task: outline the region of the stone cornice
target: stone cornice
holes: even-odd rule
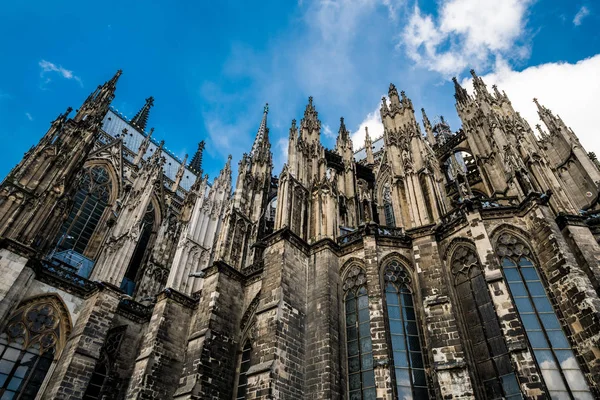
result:
[[[28,259],[32,259],[37,257],[37,251],[30,247],[12,239],[8,238],[0,237],[0,248],[4,248],[10,250],[10,251]]]
[[[189,308],[193,308],[197,305],[198,301],[172,288],[167,288],[160,292],[157,296],[157,302],[167,299],[170,299],[184,306]]]

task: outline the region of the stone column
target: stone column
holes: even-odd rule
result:
[[[173,399],[232,399],[237,358],[236,354],[239,347],[237,339],[241,318],[243,298],[243,277],[240,272],[226,264],[218,261],[211,267],[205,270],[205,276],[198,306],[191,318],[191,328],[187,337],[184,341],[187,348],[185,359],[179,381],[179,386],[174,395]]]
[[[393,395],[392,380],[392,375],[391,371],[393,367],[392,358],[389,349],[386,324],[384,316],[385,313],[382,299],[383,293],[378,255],[375,225],[368,225],[363,238],[364,260],[367,277],[367,284],[369,300],[370,330],[373,349],[373,365],[377,395],[377,399],[391,400]]]
[[[59,359],[55,370],[41,399],[45,400],[62,399],[76,400],[82,398],[85,392],[92,374],[98,361],[102,347],[116,311],[121,293],[118,289],[105,284],[99,286],[99,290],[84,301],[80,314],[71,334]]]
[[[171,399],[177,388],[185,354],[185,346],[188,336],[188,330],[195,301],[182,294],[171,289],[166,289],[158,295],[151,319],[143,338],[139,354],[136,360],[128,390],[125,399]]]
[[[253,365],[248,372],[248,382],[247,399],[259,399],[263,400],[276,398],[283,400],[301,399],[306,398],[305,388],[306,304],[306,282],[308,261],[306,244],[286,227],[271,237],[264,252],[264,264],[262,288],[262,296],[256,314],[256,341],[254,345],[258,350],[259,364]]]
[[[327,240],[319,243],[312,251],[312,255],[308,264],[307,285],[306,348],[306,398],[327,400],[341,398],[340,359],[340,327],[344,325],[340,318],[342,307],[340,303],[341,289],[338,258],[334,251],[335,244]]]
[[[592,283],[597,292],[600,293],[600,246],[594,237],[588,226],[584,223],[585,217],[563,215],[557,218],[557,222],[567,243],[570,247],[574,254],[578,263],[585,272]]]

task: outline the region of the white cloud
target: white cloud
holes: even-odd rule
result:
[[[26,112],[25,115],[29,121],[33,121],[33,119],[32,115],[28,112]]]
[[[40,65],[41,71],[40,76],[43,77],[48,73],[56,72],[62,77],[69,80],[74,80],[78,82],[82,87],[83,85],[81,79],[73,73],[73,71],[65,69],[61,66],[45,60],[41,60],[38,64]],[[47,83],[51,81],[47,76],[44,83]]]
[[[593,151],[600,154],[600,138],[597,120],[598,107],[597,98],[600,88],[600,76],[597,72],[600,68],[600,54],[572,64],[568,63],[549,63],[527,68],[522,71],[515,71],[504,62],[498,62],[494,73],[482,77],[488,86],[495,84],[508,95],[515,110],[521,113],[533,128],[538,123],[544,126],[539,120],[536,107],[532,100],[535,96],[539,102],[561,117],[567,126],[571,127],[587,151]],[[471,80],[463,82],[472,90]]]
[[[327,137],[331,138],[335,138],[336,136],[332,130],[331,129],[329,125],[325,124],[323,127],[323,134]]]
[[[589,10],[586,6],[582,6],[579,10],[575,16],[573,20],[573,24],[576,26],[580,26],[582,24],[582,20],[590,14]]]
[[[407,54],[412,60],[425,66],[430,70],[447,75],[459,73],[467,67],[482,68],[490,64],[493,59],[499,55],[520,59],[528,54],[528,47],[520,43],[524,35],[528,8],[534,0],[506,0],[493,2],[481,0],[443,0],[438,5],[437,18],[432,15],[423,15],[417,4],[401,35],[400,46],[404,47]]]
[[[357,130],[351,134],[352,143],[355,150],[364,147],[364,143],[366,135],[365,128],[368,128],[369,135],[373,141],[382,136],[383,136],[384,130],[380,115],[380,104],[378,104],[374,111],[370,112],[360,124]]]

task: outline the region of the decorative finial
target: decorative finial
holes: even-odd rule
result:
[[[264,113],[267,114],[268,114],[269,110],[269,105],[267,102],[264,107]]]

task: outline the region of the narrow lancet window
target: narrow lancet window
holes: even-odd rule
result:
[[[511,235],[504,235],[500,237],[497,253],[501,256],[502,268],[532,350],[539,367],[551,399],[565,399],[590,400],[594,398],[590,392],[584,377],[569,343],[566,337],[535,266],[529,257],[529,248]]]
[[[345,300],[346,334],[347,346],[349,400],[376,400],[375,378],[373,367],[373,353],[370,329],[369,301],[366,285],[366,274],[359,266],[352,266],[347,278],[344,282]]]
[[[466,246],[461,246],[454,253],[451,265],[460,307],[466,329],[468,344],[476,365],[477,376],[482,385],[485,398],[489,400],[512,399],[522,399],[520,388],[513,369],[494,306],[478,258],[473,249]]]
[[[415,311],[410,277],[398,261],[393,260],[386,266],[384,274],[387,318],[389,325],[393,355],[394,368],[398,398],[407,400],[414,399],[425,399],[429,398],[418,325]]]

